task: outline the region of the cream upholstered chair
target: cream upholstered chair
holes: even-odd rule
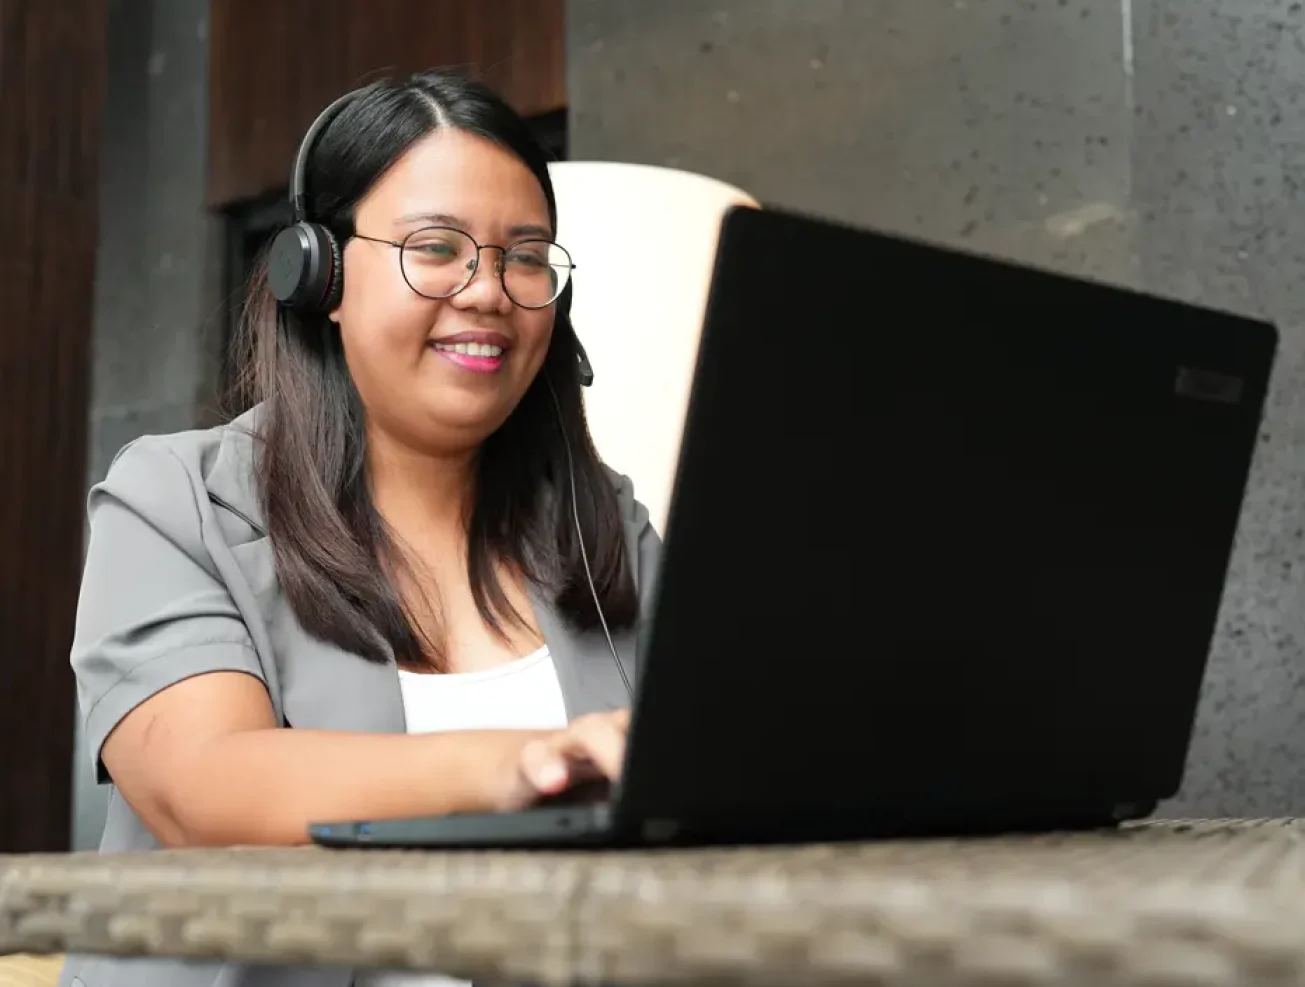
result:
[[[53,987],[57,982],[62,966],[63,956],[36,956],[19,954],[0,956],[0,987]]]
[[[622,163],[578,161],[550,165],[558,202],[558,237],[575,263],[572,319],[596,373],[594,383],[585,393],[586,409],[595,443],[607,464],[632,478],[638,498],[648,506],[654,526],[663,533],[721,219],[729,205],[759,206],[748,193],[712,178],[668,168]]]

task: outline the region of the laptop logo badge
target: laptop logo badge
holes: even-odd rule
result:
[[[1177,396],[1194,400],[1232,405],[1241,404],[1244,392],[1244,381],[1241,377],[1219,372],[1184,366],[1179,368],[1175,379],[1174,392]]]
[[[646,841],[652,843],[666,843],[675,838],[680,829],[678,821],[666,819],[648,819],[642,825],[643,835]]]

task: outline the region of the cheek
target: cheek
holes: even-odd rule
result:
[[[533,362],[541,362],[548,348],[554,326],[554,314],[551,310],[538,312],[522,310],[516,319],[516,330],[522,345],[530,351]]]
[[[359,277],[347,282],[338,315],[343,344],[351,362],[392,365],[413,362],[420,357],[426,339],[442,303],[420,298],[400,281],[396,286],[387,278]]]

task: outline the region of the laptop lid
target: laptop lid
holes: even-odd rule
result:
[[[728,827],[743,818],[804,821],[833,809],[850,820],[896,812],[945,820],[1148,807],[1178,789],[1278,337],[1268,323],[775,210],[736,209],[724,221],[665,537],[656,612],[620,802],[630,817]]]

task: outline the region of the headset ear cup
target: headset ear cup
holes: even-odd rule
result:
[[[328,279],[319,308],[323,313],[328,313],[337,307],[341,301],[343,288],[343,261],[342,250],[334,234],[324,227],[317,227],[322,231],[325,241],[323,251],[328,260]]]
[[[338,244],[333,234],[324,226],[313,223],[298,224],[307,234],[309,258],[302,297],[296,301],[295,308],[306,314],[320,314],[328,312],[338,304],[342,282],[342,263]]]
[[[312,238],[306,223],[297,223],[279,231],[272,241],[267,258],[267,281],[269,289],[278,302],[289,308],[297,308],[302,302],[309,279],[312,254]]]
[[[340,248],[334,236],[327,228],[314,223],[300,222],[280,231],[273,240],[268,257],[268,283],[274,297],[286,307],[302,313],[327,313],[338,304],[342,290],[342,257]]]

